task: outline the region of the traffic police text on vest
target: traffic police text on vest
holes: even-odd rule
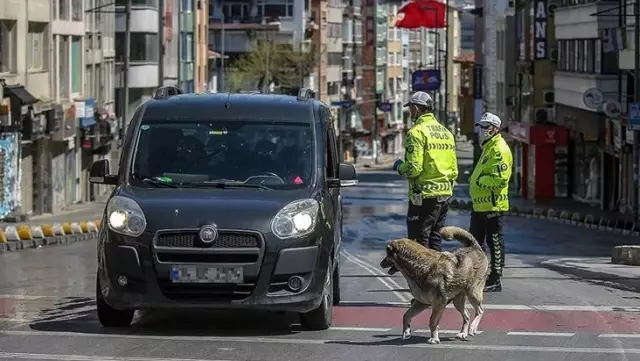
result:
[[[408,131],[405,143],[405,158],[403,163],[398,166],[398,174],[408,177],[410,195],[421,192],[424,198],[431,198],[441,196],[452,196],[454,181],[458,174],[457,161],[455,149],[455,139],[449,130],[438,122],[432,113],[427,113],[419,117],[412,128]]]

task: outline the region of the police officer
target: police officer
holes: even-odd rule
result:
[[[401,175],[407,177],[409,184],[409,205],[407,217],[408,238],[413,239],[429,248],[440,251],[442,238],[438,232],[444,224],[455,181],[458,175],[458,169],[454,137],[449,130],[438,122],[433,114],[433,100],[426,92],[416,92],[408,103],[403,106],[409,107],[411,117],[416,120],[414,126],[408,131],[405,142],[405,155],[404,160],[396,160],[393,168]]]
[[[498,292],[502,291],[501,280],[504,262],[503,216],[509,209],[508,186],[512,170],[512,152],[500,133],[501,121],[499,117],[491,113],[485,113],[475,125],[480,127],[479,138],[482,148],[482,153],[469,181],[469,190],[473,205],[470,224],[470,231],[485,249],[487,242],[490,253],[490,274],[486,284],[485,291],[492,292]]]

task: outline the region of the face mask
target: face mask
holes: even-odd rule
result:
[[[493,130],[491,129],[480,129],[479,138],[481,144],[488,139],[490,139],[494,134]]]

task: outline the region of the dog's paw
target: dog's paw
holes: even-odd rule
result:
[[[404,330],[402,335],[402,339],[405,340],[409,339],[411,336],[411,330],[412,329],[408,328]]]
[[[469,335],[468,334],[464,332],[459,332],[461,333],[456,334],[456,338],[460,340],[467,340]]]
[[[468,334],[470,336],[475,336],[477,333],[478,332],[477,328],[470,328]]]
[[[427,340],[428,345],[429,344],[439,344],[440,342],[439,338],[434,338],[432,337]]]

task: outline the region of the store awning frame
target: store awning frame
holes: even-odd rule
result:
[[[23,85],[5,85],[3,90],[5,97],[11,97],[20,101],[21,106],[26,106],[34,104],[39,102],[40,100],[32,95]]]

